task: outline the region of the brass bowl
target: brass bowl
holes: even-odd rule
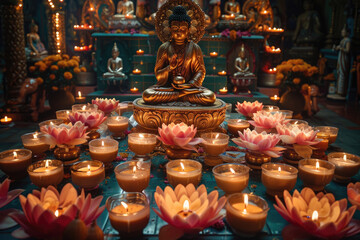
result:
[[[184,84],[185,83],[185,79],[181,76],[176,76],[174,80],[173,79],[173,83],[179,85],[180,84]]]

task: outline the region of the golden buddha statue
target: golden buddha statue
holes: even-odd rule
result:
[[[134,18],[134,5],[132,1],[124,0],[120,1],[119,1],[117,5],[117,14],[115,15],[116,17],[125,18]]]
[[[122,60],[119,56],[119,51],[115,42],[112,51],[112,57],[108,59],[107,66],[108,72],[107,72],[103,74],[103,78],[126,78],[126,76],[123,72],[122,74],[123,66]]]
[[[244,44],[242,44],[241,47],[241,49],[239,53],[239,57],[236,58],[235,63],[235,69],[238,71],[232,75],[236,78],[246,76],[250,76],[254,75],[250,70],[250,69],[247,57],[246,59],[246,54]]]
[[[243,15],[241,14],[240,5],[236,0],[230,0],[225,3],[224,10],[225,14],[221,17],[224,19],[235,20],[242,20],[246,19],[245,15]]]
[[[193,104],[206,105],[213,105],[216,99],[215,94],[202,86],[206,71],[204,64],[202,52],[199,46],[190,39],[191,25],[191,18],[187,13],[185,8],[181,6],[176,6],[167,20],[169,25],[169,34],[170,40],[165,42],[159,47],[155,68],[155,75],[157,79],[157,84],[145,90],[143,94],[143,99],[146,104],[156,104],[172,102],[189,102]]]
[[[26,50],[27,54],[31,56],[32,57],[41,57],[48,54],[48,52],[45,48],[43,43],[41,42],[40,37],[38,34],[38,25],[33,22],[32,22],[30,26],[30,33],[27,34],[27,44],[28,46]]]

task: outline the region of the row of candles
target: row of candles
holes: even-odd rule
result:
[[[74,46],[74,50],[77,51],[88,51],[92,49],[92,45],[87,45],[89,46]]]
[[[81,24],[83,25],[75,25],[72,27],[76,30],[91,30],[95,28],[91,25],[85,24]]]

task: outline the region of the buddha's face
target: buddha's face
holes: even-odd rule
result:
[[[115,60],[119,55],[119,51],[114,50],[113,52],[112,50],[112,56]]]
[[[346,37],[347,35],[347,31],[344,27],[341,31],[341,35],[342,37]]]
[[[172,21],[171,24],[171,36],[175,43],[180,45],[184,43],[187,38],[188,40],[189,31],[189,27],[187,22],[183,21]]]

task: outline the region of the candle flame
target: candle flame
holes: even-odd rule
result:
[[[242,212],[246,213],[247,212],[246,209],[248,205],[248,194],[245,194],[244,197],[244,211]]]
[[[281,171],[281,167],[278,167],[279,174]]]
[[[49,166],[49,160],[46,160],[45,163],[45,167],[48,168]]]
[[[128,206],[125,202],[121,202],[121,204],[125,209],[127,213],[128,211]]]
[[[81,92],[82,91],[78,91],[78,97],[81,98],[82,97]]]
[[[222,90],[227,90],[227,88],[225,87],[223,87]]]
[[[103,144],[101,144],[103,148],[104,146],[104,141],[100,142]]]
[[[119,116],[117,116],[116,119],[116,121],[119,121]]]
[[[6,116],[4,118],[6,123],[8,121],[8,117]]]
[[[347,156],[345,154],[343,158],[345,162],[346,160],[347,162]]]
[[[233,174],[235,174],[236,173],[233,168],[230,168],[230,172]]]
[[[143,134],[139,134],[140,139],[141,138],[144,138],[144,135]]]
[[[269,106],[269,110],[273,110],[273,109],[272,105],[270,108]]]
[[[14,151],[13,154],[14,159],[17,158],[17,152]]]
[[[279,97],[276,95],[274,95],[274,98],[277,99]]]
[[[318,212],[315,210],[312,214],[312,221],[317,221],[318,219]]]
[[[133,173],[137,172],[136,171],[136,166],[134,166],[133,169]]]
[[[92,170],[91,169],[91,166],[89,165],[87,165],[88,171]]]
[[[319,167],[319,162],[317,160],[316,165],[316,170],[318,170],[320,166]]]
[[[83,111],[86,110],[86,106],[85,104],[82,108]]]
[[[52,121],[50,121],[49,125],[50,123],[50,125],[54,125]]]
[[[36,132],[33,134],[33,138],[36,139],[38,138],[38,132]]]
[[[181,161],[180,164],[183,172],[184,170],[185,172],[185,168],[183,163]]]
[[[68,111],[66,111],[66,114],[70,114],[70,112]]]
[[[183,206],[183,211],[185,212],[189,211],[189,201],[187,200],[185,200]]]
[[[295,121],[294,125],[295,123],[295,126],[298,122],[299,121]]]
[[[56,210],[54,213],[57,218],[59,215],[59,210]]]
[[[217,139],[219,137],[219,133],[217,133],[215,137]]]

